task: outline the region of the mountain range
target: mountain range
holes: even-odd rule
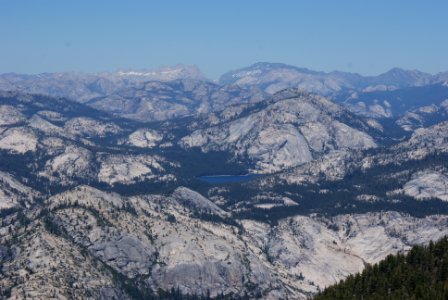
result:
[[[394,69],[381,75],[368,77],[344,72],[323,73],[281,64],[258,63],[249,67],[226,73],[217,81],[210,81],[194,66],[165,67],[159,70],[125,71],[95,74],[63,73],[32,75],[2,74],[0,80],[0,293],[5,298],[188,299],[308,299],[322,290],[392,254],[408,252],[414,245],[425,244],[448,235],[448,73],[431,75],[417,71]],[[214,183],[202,180],[205,175],[215,177]]]
[[[93,74],[73,73],[46,73],[35,75],[24,75],[12,73],[0,75],[0,89],[67,98],[122,116],[143,121],[155,121],[221,110],[230,104],[238,104],[242,102],[256,102],[284,89],[295,88],[325,96],[338,102],[346,103],[352,111],[375,117],[388,117],[393,113],[401,115],[407,111],[424,105],[415,102],[425,102],[421,95],[446,93],[448,82],[448,72],[432,75],[415,70],[406,70],[395,68],[377,76],[364,76],[354,73],[336,71],[325,73],[278,63],[257,63],[248,67],[224,73],[218,81],[212,81],[206,78],[196,66],[179,65],[172,67],[165,67],[155,70],[131,70]],[[413,97],[411,105],[403,104],[399,106],[394,103],[405,97]]]

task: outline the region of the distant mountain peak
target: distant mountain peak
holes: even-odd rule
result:
[[[433,76],[430,74],[422,72],[418,70],[408,70],[396,67],[388,71],[377,76],[370,77],[371,82],[374,84],[384,84],[398,86],[418,86],[422,85],[429,84]]]
[[[386,72],[379,75],[380,76],[388,74],[389,75],[410,75],[417,76],[415,75],[422,76],[432,76],[429,74],[415,69],[411,70],[405,69],[397,67],[395,67]]]
[[[117,75],[122,76],[141,77],[145,77],[152,80],[169,81],[179,79],[191,79],[206,80],[205,76],[196,65],[188,65],[178,64],[174,66],[164,66],[157,69],[130,70],[121,70],[115,73]]]
[[[442,82],[446,79],[447,75],[442,73],[436,76],[416,70],[407,70],[397,67],[379,75],[375,76],[365,76],[355,73],[336,71],[328,72],[316,71],[308,69],[280,63],[259,62],[246,67],[230,71],[222,75],[219,81],[222,84],[235,84],[243,86],[255,85],[260,87],[267,93],[272,94],[283,89],[290,87],[300,87],[311,92],[329,96],[345,91],[361,91],[367,89],[371,90],[384,89],[395,89],[404,87],[421,86],[435,83]]]
[[[247,75],[263,75],[271,71],[290,70],[301,73],[312,74],[318,74],[321,72],[310,70],[306,68],[302,68],[282,63],[258,62],[246,67],[235,70],[230,71],[226,73],[221,77],[220,81],[225,81],[227,77],[235,79],[243,77]]]

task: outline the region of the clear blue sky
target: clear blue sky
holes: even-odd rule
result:
[[[198,65],[205,74],[214,79],[224,72],[260,61],[281,62],[322,71],[339,70],[357,72],[364,74],[377,74],[394,67],[423,70],[432,73],[448,70],[448,1],[389,0],[363,1],[327,0],[289,1],[237,0],[206,1],[184,0],[137,1],[53,0],[0,0],[0,73],[10,72],[29,73],[64,71],[80,71],[91,72],[133,68],[141,69],[181,63]]]

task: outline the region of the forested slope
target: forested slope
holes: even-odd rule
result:
[[[374,299],[448,299],[448,240],[446,237],[435,243],[431,243],[427,246],[414,246],[406,255],[400,254],[388,256],[385,260],[376,265],[367,267],[362,273],[349,276],[346,280],[328,288],[314,298],[315,300],[338,299],[365,299],[363,300]]]

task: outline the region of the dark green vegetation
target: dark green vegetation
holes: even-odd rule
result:
[[[435,243],[431,242],[429,246],[414,246],[409,253],[405,255],[401,254],[388,256],[385,260],[373,266],[369,266],[360,274],[354,275],[350,275],[346,280],[328,288],[314,298],[316,300],[324,300],[328,299],[335,300],[339,299],[349,300],[362,299],[366,300],[385,299],[406,299],[439,300],[448,299],[448,240],[446,237]]]
[[[448,203],[435,199],[420,201],[403,194],[390,195],[388,192],[399,189],[410,179],[412,174],[423,169],[439,167],[448,168],[448,156],[444,154],[435,154],[420,160],[406,161],[400,164],[378,165],[364,171],[355,169],[350,171],[346,177],[338,181],[326,181],[323,175],[316,184],[294,185],[286,184],[278,179],[275,174],[261,177],[248,182],[228,183],[216,185],[198,180],[198,176],[218,174],[236,175],[249,173],[254,164],[249,159],[242,157],[236,158],[231,152],[217,151],[201,152],[198,148],[184,149],[177,144],[178,139],[190,133],[191,123],[202,118],[185,117],[181,119],[158,123],[144,123],[117,118],[111,115],[65,99],[58,99],[42,96],[27,96],[29,99],[12,94],[8,97],[0,98],[0,103],[26,107],[23,112],[28,119],[37,112],[44,109],[59,111],[66,117],[88,117],[117,124],[122,128],[121,132],[103,137],[92,137],[93,144],[84,144],[76,140],[70,142],[87,149],[96,157],[100,153],[119,154],[140,154],[157,155],[178,166],[165,166],[166,172],[175,176],[177,181],[165,182],[144,180],[131,184],[119,184],[109,185],[98,181],[94,178],[72,178],[73,184],[65,185],[55,182],[51,182],[38,174],[45,166],[45,162],[52,157],[43,148],[34,153],[19,155],[10,154],[5,151],[0,151],[0,170],[10,173],[27,185],[41,192],[43,198],[72,188],[80,184],[86,184],[102,190],[116,192],[128,196],[148,193],[170,195],[178,186],[184,186],[196,191],[207,197],[219,196],[226,199],[220,206],[230,212],[237,204],[240,209],[233,214],[234,218],[243,219],[248,218],[273,224],[286,217],[315,213],[327,216],[342,214],[392,210],[409,213],[414,216],[421,217],[433,214],[448,214]],[[138,128],[152,128],[163,132],[167,140],[173,143],[173,147],[149,149],[134,147],[117,143]],[[270,199],[253,200],[263,193],[268,193],[278,198],[287,197],[297,202],[298,206],[279,206],[268,209],[256,208],[256,204],[269,203]],[[386,135],[382,139],[384,146],[373,150],[365,151],[364,155],[389,154]],[[352,114],[348,113],[343,116],[344,121],[355,127],[363,127],[362,123]],[[270,101],[265,101],[252,105],[242,115],[262,109]],[[378,199],[373,202],[360,201],[356,198],[360,195],[375,195]],[[92,165],[93,170],[99,170],[99,160],[93,160]],[[434,97],[438,98],[447,91],[443,87]],[[393,129],[396,124],[391,121],[387,128]],[[216,186],[226,189],[217,193]],[[394,135],[401,136],[403,132],[397,130]],[[269,181],[273,184],[263,185],[262,181]],[[408,97],[408,95],[397,94],[397,97]],[[389,176],[400,172],[401,176]],[[207,216],[197,216],[202,219]]]
[[[402,187],[406,182],[410,180],[413,173],[424,168],[438,167],[448,167],[448,154],[435,154],[420,160],[411,160],[401,164],[392,164],[374,167],[365,171],[356,170],[341,180],[333,182],[322,181],[317,184],[299,185],[276,184],[271,190],[276,193],[284,195],[294,199],[294,195],[298,196],[299,206],[285,207],[275,207],[269,210],[253,208],[248,212],[240,213],[242,217],[254,218],[261,221],[276,222],[283,218],[299,214],[318,213],[327,216],[334,216],[339,214],[356,213],[362,213],[374,211],[401,211],[416,217],[423,217],[434,214],[448,214],[448,203],[437,199],[430,199],[423,201],[418,200],[403,194],[389,195],[388,192]],[[377,201],[371,202],[357,201],[356,196],[365,194],[380,197]],[[403,172],[402,175],[391,178],[390,174]],[[326,193],[319,193],[320,190],[326,190]]]
[[[84,183],[105,191],[112,191],[127,196],[143,194],[159,194],[170,195],[178,186],[185,186],[218,203],[220,207],[232,214],[228,217],[199,212],[193,213],[190,217],[214,223],[229,224],[243,231],[238,219],[252,219],[275,225],[283,218],[299,215],[316,214],[329,217],[342,214],[388,211],[404,212],[417,217],[423,217],[434,214],[448,214],[448,203],[435,199],[419,201],[403,194],[391,194],[390,192],[402,188],[415,172],[430,168],[448,168],[448,154],[436,153],[419,160],[407,160],[398,164],[376,165],[366,170],[354,168],[340,181],[327,181],[322,173],[316,183],[300,185],[287,184],[279,178],[278,174],[268,175],[247,182],[212,184],[198,180],[198,176],[218,174],[247,174],[254,164],[246,157],[237,157],[229,151],[211,151],[204,153],[197,149],[183,149],[178,144],[179,139],[192,132],[192,121],[200,124],[201,117],[191,117],[160,123],[144,123],[121,119],[109,114],[63,99],[57,99],[41,96],[30,96],[22,100],[12,97],[0,98],[0,103],[23,107],[23,113],[28,120],[37,112],[44,109],[58,111],[67,118],[86,117],[119,125],[122,131],[105,136],[85,136],[92,144],[68,136],[59,136],[63,141],[89,150],[92,154],[92,174],[97,174],[103,156],[110,154],[125,155],[156,155],[176,164],[165,166],[166,173],[173,174],[177,180],[163,182],[147,179],[131,184],[109,184],[98,181],[96,175],[82,177],[74,173],[68,184],[50,180],[38,175],[52,155],[45,147],[39,147],[36,152],[17,155],[0,150],[0,170],[12,174],[16,179],[40,192],[35,207],[43,206],[43,199]],[[413,259],[406,256],[389,257],[384,266],[369,267],[366,271],[373,273],[365,283],[363,291],[383,291],[376,296],[384,298],[399,297],[412,299],[411,292],[415,292],[415,299],[443,299],[447,297],[445,282],[440,289],[436,281],[447,276],[446,254],[441,258],[437,256],[442,251],[437,243],[428,248],[416,248]],[[178,288],[168,291],[152,290],[142,277],[128,278],[104,264],[104,268],[113,277],[120,289],[134,299],[210,299],[210,295],[182,295]],[[168,147],[157,147],[150,149],[134,147],[121,143],[129,134],[139,128],[153,128],[163,133],[165,141],[173,144]],[[395,142],[405,134],[392,120],[384,121],[386,134],[372,130],[368,131],[382,147],[364,152],[360,155],[395,154],[386,146]],[[26,227],[30,221],[21,209],[26,206],[25,201],[20,208],[13,208],[0,211],[0,222],[8,225],[15,221]],[[47,210],[41,214],[46,230],[52,234],[73,241]],[[352,113],[347,112],[339,119],[355,128],[366,130],[365,124]],[[269,209],[258,208],[257,204],[272,203],[286,196],[299,204],[295,206],[280,205]],[[267,101],[247,107],[239,116],[244,116],[262,109],[267,105]],[[263,297],[253,293],[247,296],[221,295],[215,299],[245,299]],[[107,222],[94,210],[89,210],[100,225]],[[375,201],[360,201],[358,195],[375,195]],[[136,214],[135,208],[126,204],[123,210],[131,214]],[[358,288],[357,276],[353,276],[348,279],[354,281],[354,289]],[[176,223],[175,215],[167,215],[167,221]],[[54,134],[36,131],[40,138]],[[53,121],[54,125],[63,126],[65,121]],[[94,260],[85,248],[81,248],[84,254]],[[342,299],[351,299],[349,294],[341,294]],[[26,122],[10,126],[27,126]],[[447,253],[445,238],[444,248],[443,253]],[[390,282],[380,279],[385,278],[392,278]],[[353,299],[359,299],[359,294],[355,294]],[[423,275],[419,275],[419,269],[423,269]],[[370,290],[368,284],[373,286]]]

